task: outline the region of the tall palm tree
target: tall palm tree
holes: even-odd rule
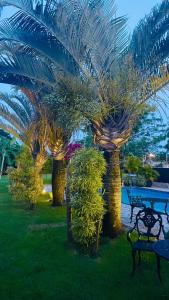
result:
[[[126,17],[116,17],[116,12],[113,0],[98,1],[80,0],[51,1],[17,0],[3,0],[1,6],[9,5],[17,7],[17,11],[13,16],[0,22],[0,66],[2,70],[0,77],[1,81],[27,87],[42,92],[52,92],[55,85],[59,80],[60,76],[77,76],[84,82],[90,80],[96,100],[107,108],[108,114],[100,118],[91,118],[92,126],[95,136],[95,140],[106,153],[107,165],[106,199],[109,207],[109,232],[111,236],[117,234],[121,228],[120,213],[120,180],[119,153],[122,145],[126,143],[131,134],[133,125],[146,101],[167,84],[169,78],[167,64],[168,55],[167,38],[169,1],[166,0],[152,11],[150,15],[139,24],[134,33],[130,44],[126,29]],[[28,58],[30,67],[22,66]],[[124,66],[127,76],[119,66]],[[42,72],[36,72],[38,64]],[[128,72],[126,65],[132,65]]]

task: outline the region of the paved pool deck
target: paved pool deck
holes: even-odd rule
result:
[[[142,187],[142,189],[147,189],[145,190],[149,189],[147,190],[152,190],[164,192],[168,192],[169,194],[169,188],[165,188],[155,187]]]
[[[122,223],[125,227],[130,228],[132,228],[134,225],[135,217],[139,210],[139,208],[134,208],[133,216],[133,220],[131,224],[130,221],[131,210],[130,205],[129,205],[122,203],[121,213],[121,217]],[[162,215],[163,223],[165,231],[166,232],[168,232],[169,230],[169,223],[168,223],[166,215]]]
[[[122,203],[121,212],[121,216],[122,224],[127,228],[132,228],[134,224],[135,217],[139,210],[138,208],[135,208],[133,214],[133,220],[131,224],[130,222],[130,218],[131,210],[130,205]],[[169,230],[169,224],[165,215],[162,215],[163,223],[166,232],[168,232]],[[48,193],[50,193],[52,190],[52,188],[50,184],[44,186],[44,190]],[[158,188],[158,191],[162,191],[162,190]],[[161,238],[163,238],[162,236]],[[154,191],[154,188],[153,189]]]

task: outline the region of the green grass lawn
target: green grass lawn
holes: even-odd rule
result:
[[[96,260],[79,254],[67,244],[66,237],[66,227],[51,228],[39,230],[34,230],[30,229],[30,225],[37,224],[63,224],[65,221],[65,208],[51,208],[44,195],[40,200],[35,211],[31,212],[25,209],[21,202],[12,201],[7,188],[7,179],[3,178],[0,182],[0,300],[13,299],[19,300],[50,299],[48,300],[76,299],[93,300],[97,299],[126,300],[156,300],[169,299],[169,263],[165,261],[162,262],[162,272],[163,282],[161,285],[157,277],[155,258],[153,255],[144,255],[144,260],[133,278],[130,277],[131,265],[131,255],[130,248],[126,240],[126,234],[117,239],[112,241],[108,240],[104,241],[100,247],[99,256]]]

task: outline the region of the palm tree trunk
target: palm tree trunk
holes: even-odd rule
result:
[[[65,160],[53,160],[52,180],[52,189],[53,197],[52,206],[60,206],[63,204],[64,198],[64,194],[66,182],[66,164]]]
[[[105,157],[107,164],[107,169],[106,174],[104,180],[104,186],[105,192],[104,197],[106,202],[108,206],[108,210],[106,215],[105,218],[104,227],[106,227],[104,231],[107,234],[111,237],[115,237],[116,236],[120,233],[121,229],[121,185],[120,164],[120,152],[121,151],[118,150],[114,151],[105,151]]]

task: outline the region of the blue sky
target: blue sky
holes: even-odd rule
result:
[[[141,18],[142,18],[151,11],[151,10],[156,4],[160,4],[162,0],[116,0],[117,10],[118,8],[117,13],[119,15],[126,15],[128,18],[128,27],[130,32],[132,32],[134,28],[137,24]],[[2,17],[6,17],[10,15],[14,12],[14,9],[12,9],[8,7],[9,8],[6,8],[2,14]],[[8,85],[0,84],[0,90],[6,91],[9,90],[9,86]]]
[[[163,1],[161,0],[116,0],[115,2],[118,10],[117,11],[118,15],[126,15],[128,18],[128,22],[130,30],[132,31],[134,27],[142,17],[143,17],[150,12],[150,10],[157,4],[159,4]],[[14,9],[8,8],[6,8],[3,14],[4,17],[9,16],[13,11],[14,13]]]
[[[151,9],[157,4],[159,4],[163,1],[161,0],[116,0],[116,2],[118,10],[118,14],[121,15],[127,15],[128,19],[128,22],[129,28],[132,32],[133,29],[137,24],[141,18],[142,18],[151,11]]]

